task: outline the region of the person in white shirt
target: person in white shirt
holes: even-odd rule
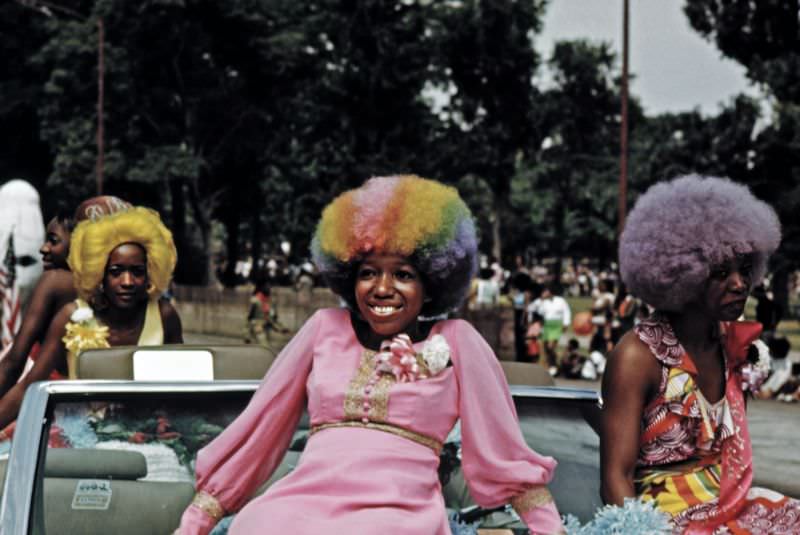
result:
[[[569,305],[565,299],[555,293],[555,284],[551,283],[544,288],[540,297],[531,303],[528,308],[529,316],[538,313],[544,318],[544,322],[541,339],[543,341],[548,370],[551,375],[556,375],[558,372],[556,351],[558,343],[564,331],[571,323],[571,311]]]

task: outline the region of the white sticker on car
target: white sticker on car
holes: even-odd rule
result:
[[[74,510],[107,510],[110,505],[112,494],[111,480],[95,479],[78,480],[71,507]]]

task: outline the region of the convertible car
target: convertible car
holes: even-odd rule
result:
[[[26,393],[12,445],[0,467],[4,475],[0,513],[0,534],[167,534],[177,527],[181,513],[192,499],[194,462],[197,451],[215,437],[244,408],[271,361],[271,354],[251,346],[179,346],[154,349],[120,348],[87,351],[79,361],[81,381],[40,382],[32,385]],[[557,388],[539,366],[504,363],[525,440],[538,452],[556,457],[560,464],[550,488],[560,510],[586,522],[600,505],[599,492],[597,417],[597,393],[591,390]],[[442,453],[440,473],[446,505],[456,520],[489,528],[505,527],[518,534],[527,532],[510,509],[486,511],[473,505],[458,465],[458,432]],[[259,492],[290,471],[299,460],[309,425],[304,417],[279,468]],[[190,358],[194,364],[191,380],[181,376],[181,363]],[[163,364],[168,361],[176,363],[173,373]],[[159,362],[157,381],[152,364]]]

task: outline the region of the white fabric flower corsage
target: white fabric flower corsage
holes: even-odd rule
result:
[[[742,382],[742,389],[745,391],[757,392],[766,380],[771,370],[771,358],[768,346],[761,340],[756,340],[751,344],[758,350],[758,357],[756,362],[748,362],[741,368]]]
[[[70,317],[70,321],[77,323],[83,323],[94,318],[93,310],[89,307],[79,307],[72,313]]]
[[[450,360],[450,348],[444,336],[437,334],[424,344],[422,351],[422,357],[428,369],[430,375],[436,375],[446,367]]]
[[[389,373],[395,376],[398,382],[411,382],[421,379],[426,379],[439,373],[446,367],[450,359],[450,349],[445,338],[441,335],[435,335],[424,344],[421,354],[415,351],[411,340],[408,335],[402,333],[397,335],[391,340],[387,340],[382,343],[380,352],[375,355],[376,373]]]

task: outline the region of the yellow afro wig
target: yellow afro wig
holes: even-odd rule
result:
[[[157,212],[145,207],[134,208],[94,220],[86,220],[79,223],[72,234],[68,265],[72,271],[77,292],[82,299],[89,300],[96,290],[102,283],[109,255],[117,246],[128,243],[134,243],[143,247],[146,252],[149,283],[148,294],[151,297],[159,295],[167,288],[177,261],[177,255],[171,232],[163,224]]]

